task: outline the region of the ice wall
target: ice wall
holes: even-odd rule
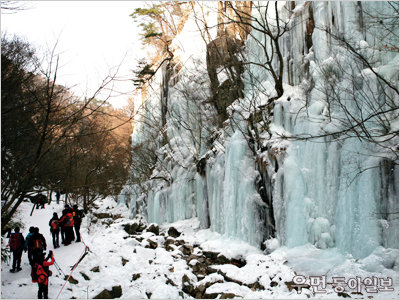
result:
[[[226,143],[226,153],[221,153],[207,169],[206,175],[207,181],[209,208],[211,224],[211,229],[224,234],[227,236],[244,240],[251,244],[259,246],[263,239],[263,218],[259,216],[261,210],[265,210],[265,206],[256,190],[255,181],[257,174],[254,167],[254,161],[246,140],[240,130],[236,130]]]
[[[379,245],[398,248],[398,181],[393,179],[398,177],[398,164],[376,144],[350,135],[323,136],[327,133],[338,131],[343,127],[336,121],[345,118],[343,107],[328,107],[331,103],[324,70],[330,69],[332,79],[336,80],[334,89],[329,92],[340,94],[342,104],[351,115],[360,117],[370,115],[372,100],[376,106],[382,106],[391,99],[396,99],[398,108],[398,96],[389,91],[386,100],[375,77],[367,70],[358,69],[352,56],[324,30],[317,29],[327,28],[335,34],[342,32],[353,41],[363,41],[369,45],[377,45],[377,32],[373,25],[370,30],[364,26],[374,21],[369,19],[365,11],[378,11],[385,15],[384,4],[376,2],[312,2],[312,8],[304,7],[297,19],[298,23],[312,13],[316,28],[312,35],[313,45],[309,52],[301,35],[302,25],[295,28],[286,39],[282,41],[283,45],[295,45],[291,49],[285,47],[285,56],[294,63],[287,70],[286,79],[292,78],[292,83],[297,84],[309,89],[305,97],[289,102],[287,94],[277,102],[274,111],[274,125],[277,132],[296,137],[323,135],[309,140],[294,140],[288,150],[282,168],[277,174],[274,204],[276,222],[285,228],[278,228],[278,236],[285,245],[292,247],[311,243],[322,249],[336,247],[358,258],[366,257]],[[393,81],[398,80],[398,66],[391,64],[391,60],[399,54],[395,52],[374,55],[375,66],[387,65],[390,70],[386,75]],[[377,125],[372,122],[365,122],[366,129],[373,133]],[[349,87],[354,87],[354,78],[359,78],[358,91],[349,91]],[[350,75],[344,69],[354,71]]]
[[[291,29],[280,41],[285,62],[284,81],[285,94],[275,104],[273,111],[272,136],[262,131],[268,149],[259,156],[265,159],[270,186],[266,187],[272,196],[277,237],[282,245],[293,247],[310,243],[322,249],[335,247],[356,257],[365,257],[380,245],[394,248],[398,247],[398,172],[398,165],[373,144],[348,136],[342,138],[338,135],[323,134],[340,129],[343,109],[331,105],[329,100],[335,92],[340,92],[345,107],[354,114],[369,114],[372,106],[362,105],[367,94],[378,101],[376,105],[384,105],[386,96],[398,99],[390,90],[383,93],[373,74],[359,69],[343,47],[334,41],[328,32],[343,33],[359,41],[360,47],[365,46],[366,53],[377,45],[376,38],[379,34],[373,26],[367,26],[370,21],[365,11],[385,11],[380,2],[297,2],[295,7],[288,9],[290,3],[280,2],[281,16],[290,20]],[[167,132],[169,143],[158,151],[158,158],[164,164],[157,166],[152,177],[166,177],[168,181],[153,180],[147,183],[149,192],[144,195],[130,196],[132,211],[143,208],[149,222],[164,223],[195,217],[199,219],[202,228],[210,228],[227,236],[241,239],[258,246],[268,237],[267,207],[258,194],[256,186],[257,173],[254,153],[250,151],[248,138],[244,138],[245,126],[238,127],[247,116],[246,108],[265,105],[267,98],[274,96],[274,83],[266,70],[250,64],[245,74],[245,97],[232,105],[232,111],[242,112],[231,115],[230,126],[220,129],[213,127],[213,109],[206,104],[210,87],[205,60],[206,53],[205,44],[187,42],[187,40],[202,40],[194,18],[190,17],[179,37],[172,46],[182,65],[177,80],[171,80],[168,92],[169,110]],[[398,53],[377,54],[376,66],[393,80],[398,80]],[[246,43],[248,59],[263,63],[263,49],[249,39]],[[154,110],[158,110],[162,85],[160,79],[149,99]],[[287,136],[322,135],[310,140],[292,139],[290,143],[279,138],[282,134]],[[357,92],[348,92],[354,82],[350,80],[356,70],[358,80]],[[375,122],[366,122],[366,126],[374,131]],[[262,33],[254,33],[253,37],[263,40]],[[326,72],[330,72],[330,79],[336,82],[327,81]],[[206,163],[199,170],[199,160]],[[355,71],[347,75],[345,68]],[[391,124],[398,129],[398,120]],[[335,85],[337,89],[326,89]],[[134,143],[141,140],[136,136]]]

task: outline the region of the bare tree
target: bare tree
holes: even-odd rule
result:
[[[2,13],[10,14],[15,13],[24,10],[32,8],[28,5],[28,2],[16,1],[1,1],[1,7]]]
[[[56,84],[59,65],[59,57],[56,53],[55,47],[49,52],[47,64],[39,63],[28,44],[17,39],[9,41],[2,36],[2,179],[2,198],[3,202],[2,213],[2,226],[5,227],[27,194],[33,191],[34,186],[46,187],[52,181],[52,177],[56,174],[60,174],[60,166],[49,162],[57,161],[63,153],[59,147],[79,135],[77,130],[78,124],[99,112],[101,107],[105,105],[110,94],[102,101],[95,101],[96,97],[111,84],[116,76],[116,72],[106,78],[92,96],[82,100],[70,93],[68,89]],[[120,122],[115,128],[127,123],[129,119]],[[107,127],[107,131],[113,130]],[[14,134],[16,129],[18,134]]]

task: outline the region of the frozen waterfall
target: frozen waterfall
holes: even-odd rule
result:
[[[381,52],[374,48],[380,33],[372,26],[368,27],[369,15],[361,12],[385,11],[383,4],[376,2],[298,2],[293,11],[282,13],[283,17],[292,18],[289,25],[293,27],[280,41],[285,62],[284,81],[284,95],[274,102],[271,133],[264,134],[268,150],[259,155],[265,157],[272,200],[276,234],[280,244],[290,248],[310,244],[320,249],[337,248],[332,250],[351,254],[356,258],[364,258],[379,247],[398,248],[398,173],[398,162],[375,143],[368,142],[368,136],[359,137],[355,131],[346,130],[347,114],[366,119],[363,125],[367,132],[376,133],[381,131],[377,118],[372,117],[377,106],[384,111],[390,98],[398,108],[398,95],[389,89],[385,90],[370,69],[360,66],[341,44],[334,40],[328,32],[339,33],[356,40],[362,54],[374,55],[374,69],[391,82],[398,82],[398,52]],[[168,120],[168,132],[172,149],[183,165],[168,162],[169,182],[148,181],[149,192],[140,198],[131,195],[131,209],[135,211],[139,205],[144,210],[149,222],[166,223],[197,217],[202,228],[209,228],[231,238],[237,238],[259,247],[268,237],[268,208],[261,198],[255,182],[259,179],[254,152],[250,151],[248,139],[237,126],[225,121],[224,128],[218,128],[218,147],[203,143],[194,146],[190,144],[191,136],[185,136],[185,130]],[[184,124],[197,124],[192,133],[198,140],[215,142],[215,138],[205,126],[208,119],[196,120],[198,104],[209,97],[200,95],[208,83],[205,79],[199,87],[188,76],[205,67],[205,48],[192,56],[185,52],[186,68],[181,69],[180,80],[197,94],[196,105],[191,104],[191,116],[180,103],[185,100],[177,92],[179,84],[168,88],[170,111],[184,120]],[[245,83],[245,97],[234,102],[231,107],[245,107],[254,95],[261,101],[255,105],[265,106],[266,98],[274,96],[273,80],[264,67],[249,66],[243,77],[255,79],[259,87]],[[248,39],[245,44],[248,59],[262,63],[263,52],[258,43]],[[398,128],[398,110],[384,115],[389,123],[388,127]],[[206,162],[201,173],[196,169],[199,157]],[[254,32],[253,38],[262,40],[261,33]],[[160,101],[155,92],[151,101]],[[280,140],[281,135],[288,138],[284,141]],[[234,121],[244,122],[245,117]],[[207,77],[204,72],[197,77]],[[129,201],[123,196],[120,201]],[[230,118],[239,116],[231,113]],[[280,149],[275,153],[270,149]]]

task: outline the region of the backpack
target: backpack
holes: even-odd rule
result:
[[[52,220],[51,223],[51,228],[54,232],[55,231],[59,229],[59,222],[56,220]]]
[[[45,283],[48,277],[52,275],[52,273],[49,269],[45,267],[41,264],[37,263],[36,262],[31,271],[31,275],[32,281],[33,283],[37,282],[40,284],[41,284]]]
[[[84,217],[84,215],[83,210],[79,210],[75,211],[75,213],[74,220],[78,222],[81,222],[83,217]]]
[[[43,242],[40,238],[35,238],[37,239],[33,240],[32,246],[32,250],[35,251],[39,251],[37,250],[43,251],[44,247]]]
[[[23,246],[22,243],[22,234],[20,233],[12,233],[10,237],[10,241],[9,242],[11,251],[14,251],[19,249]]]
[[[66,216],[66,221],[65,226],[69,227],[73,226],[74,222],[74,217],[72,213],[67,213]]]

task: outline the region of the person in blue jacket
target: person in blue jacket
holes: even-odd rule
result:
[[[28,257],[29,262],[32,267],[33,263],[33,254],[31,250],[28,246],[29,242],[29,240],[33,234],[34,232],[34,228],[32,225],[29,229],[29,233],[27,235],[25,239],[24,247],[24,251],[26,252],[28,251],[27,255]]]

